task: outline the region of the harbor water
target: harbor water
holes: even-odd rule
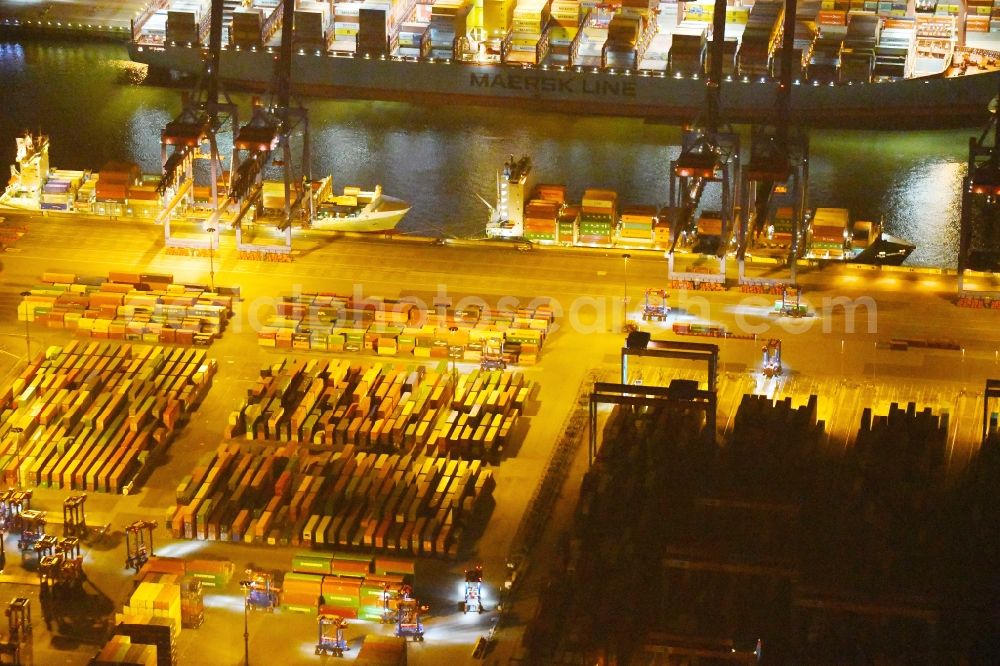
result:
[[[568,116],[502,108],[461,107],[444,100],[436,107],[397,103],[302,99],[309,110],[313,178],[333,173],[336,190],[350,184],[368,188],[380,183],[386,193],[410,201],[413,207],[398,229],[409,233],[466,237],[480,235],[489,212],[477,194],[491,202],[495,197],[497,170],[510,155],[531,154],[537,182],[565,183],[569,200],[578,200],[586,187],[614,189],[623,204],[665,204],[668,197],[669,163],[679,152],[681,132],[677,127],[631,119]],[[131,159],[147,174],[160,171],[160,129],[180,111],[181,89],[147,85],[143,67],[129,62],[124,44],[26,40],[0,42],[0,76],[4,89],[0,126],[0,166],[14,163],[15,137],[26,130],[45,132],[51,137],[50,163],[68,169],[97,169],[109,159]],[[955,267],[958,248],[961,182],[966,170],[968,138],[983,129],[979,127],[916,131],[814,130],[810,136],[810,207],[848,207],[855,218],[883,220],[886,231],[917,244],[906,265]],[[245,121],[249,114],[250,96],[233,94]],[[719,196],[710,188],[703,203],[710,209]]]

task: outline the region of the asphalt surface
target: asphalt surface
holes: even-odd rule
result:
[[[425,241],[310,237],[296,241],[293,263],[274,264],[238,259],[232,235],[225,235],[213,260],[216,285],[240,285],[243,298],[225,335],[209,349],[220,368],[208,397],[172,443],[167,457],[138,492],[126,497],[91,494],[86,507],[90,524],[112,524],[112,535],[87,550],[85,566],[92,582],[86,601],[48,610],[50,630],[36,614],[35,663],[83,664],[96,652],[108,613],[126,601],[133,582],[123,567],[122,527],[138,517],[162,520],[181,477],[220,441],[226,417],[263,366],[279,358],[279,352],[256,345],[256,326],[269,314],[274,297],[301,289],[384,296],[415,295],[430,303],[436,298],[479,298],[489,306],[545,300],[557,306],[557,328],[546,342],[539,365],[523,370],[537,387],[520,439],[496,467],[495,507],[472,552],[458,562],[420,560],[416,594],[431,605],[426,642],[409,646],[410,664],[467,663],[475,639],[488,631],[512,539],[583,382],[594,369],[606,380],[617,377],[625,290],[629,298],[628,316],[637,321],[644,288],[668,286],[666,262],[655,254],[633,253],[626,270],[620,251],[519,251],[502,245],[436,246]],[[953,277],[920,273],[873,273],[842,269],[805,272],[800,279],[812,316],[795,320],[772,315],[774,297],[738,293],[672,292],[673,315],[665,323],[638,323],[656,338],[672,338],[673,322],[710,323],[783,340],[784,374],[766,381],[760,374],[760,341],[739,339],[675,338],[720,344],[719,428],[722,437],[729,431],[742,394],[755,391],[801,404],[816,393],[831,447],[850,447],[864,406],[883,414],[891,403],[913,401],[949,413],[949,471],[959,472],[977,451],[984,379],[1000,375],[998,312],[957,308],[953,303]],[[177,281],[208,283],[209,259],[165,255],[161,229],[147,223],[42,217],[25,219],[4,212],[9,224],[26,224],[27,232],[4,256],[0,293],[0,381],[6,382],[23,362],[26,329],[16,318],[17,295],[47,270],[92,275],[120,269],[173,273]],[[532,559],[488,663],[509,663],[517,656],[520,631],[533,612],[545,562],[570,519],[586,461],[586,444],[581,441]],[[236,585],[208,597],[204,627],[183,632],[178,643],[181,663],[239,664],[243,660],[241,601]],[[279,612],[249,617],[251,663],[311,664],[321,660],[312,654],[316,620],[308,616]],[[288,571],[294,549],[171,540],[162,528],[155,535],[156,552],[232,559],[239,569],[251,565]],[[457,608],[462,568],[471,563],[483,563],[490,602],[485,615],[462,615]],[[630,367],[648,385],[680,377],[704,380],[703,371],[692,365],[643,362]],[[37,591],[37,578],[12,555],[0,585],[17,594]],[[889,339],[908,337],[954,338],[963,350],[888,350]],[[68,332],[31,326],[32,349],[69,341]],[[68,491],[38,490],[34,506],[57,512]],[[365,633],[390,631],[388,627],[353,622],[347,635],[356,647]],[[859,306],[851,322],[842,303]]]

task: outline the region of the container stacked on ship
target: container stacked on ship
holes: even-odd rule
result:
[[[572,46],[579,32],[581,16],[580,3],[576,0],[554,0],[550,6],[549,49],[548,62],[555,65],[572,66]]]
[[[582,200],[578,239],[581,244],[592,245],[610,245],[617,218],[616,214],[617,194],[611,190],[593,189],[586,189]]]

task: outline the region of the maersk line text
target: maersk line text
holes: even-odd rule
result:
[[[507,73],[497,74],[482,74],[470,73],[471,87],[480,88],[515,90],[531,92],[609,96],[636,97],[636,86],[634,81],[622,80],[595,80],[574,76],[563,78],[539,75],[527,75]]]

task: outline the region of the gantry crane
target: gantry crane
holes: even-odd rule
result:
[[[29,490],[8,490],[0,493],[0,528],[4,531],[16,531],[20,530],[20,519],[21,515],[24,510],[30,509],[31,500],[33,491]]]
[[[33,550],[39,558],[52,555],[59,541],[58,537],[52,534],[43,534],[33,543],[31,550]]]
[[[23,597],[17,597],[10,601],[5,612],[8,622],[8,628],[7,635],[0,639],[0,663],[9,664],[19,666],[32,663],[32,628],[29,598]]]
[[[480,365],[482,370],[502,370],[506,368],[506,363],[504,359],[504,339],[501,337],[487,337],[482,340],[482,348]]]
[[[46,593],[58,590],[62,591],[78,589],[82,586],[84,580],[83,563],[79,539],[75,537],[63,537],[54,547],[56,552],[47,554],[40,558],[38,572],[41,591]]]
[[[762,372],[765,377],[774,377],[782,374],[783,368],[781,358],[781,339],[773,338],[766,341],[761,349],[762,353]]]
[[[209,161],[211,201],[216,221],[210,222],[207,228],[217,228],[217,217],[221,212],[223,201],[220,197],[219,186],[225,170],[218,144],[218,134],[227,125],[234,131],[239,126],[237,108],[226,92],[220,90],[219,80],[224,0],[211,0],[209,46],[202,54],[204,65],[193,90],[185,99],[181,113],[164,127],[161,133],[161,152],[162,174],[158,189],[161,196],[170,192],[174,197],[164,208],[159,221],[163,224],[166,242],[170,243],[170,217],[173,209],[182,198],[192,198],[194,181],[193,160],[197,157],[207,157]],[[208,156],[201,154],[201,147],[207,143],[209,148]],[[235,147],[231,163],[235,163]]]
[[[998,95],[990,104],[991,119],[979,137],[970,137],[967,174],[963,181],[960,240],[958,260],[958,287],[960,292],[965,290],[964,275],[965,270],[993,270],[1000,257],[996,253],[996,248],[1000,246],[1000,167],[1000,77],[998,77]]]
[[[735,238],[740,278],[744,278],[745,256],[752,239],[761,235],[775,203],[775,192],[784,191],[783,198],[791,204],[791,238],[787,258],[790,267],[792,284],[796,279],[796,261],[804,250],[804,236],[803,221],[808,198],[808,159],[809,149],[808,134],[801,128],[791,126],[792,61],[795,53],[794,44],[797,0],[785,0],[783,20],[783,39],[779,59],[779,79],[775,108],[769,123],[754,125],[751,132],[751,157],[743,172],[743,183],[741,190],[739,226]]]
[[[481,564],[476,567],[465,571],[465,588],[463,607],[463,612],[466,613],[471,610],[481,613],[485,610],[482,600],[482,587],[483,577]]]
[[[315,655],[343,657],[349,646],[345,638],[346,620],[336,615],[321,613],[318,617],[318,638],[315,650]]]
[[[795,317],[802,317],[808,315],[808,309],[806,305],[801,302],[801,289],[787,286],[782,289],[781,299],[775,302],[775,312],[780,315]]]
[[[284,231],[286,246],[291,246],[291,227],[295,216],[305,209],[307,219],[312,220],[311,172],[309,150],[309,124],[306,109],[297,103],[294,107],[291,100],[292,24],[296,0],[282,0],[283,25],[279,55],[276,59],[274,80],[268,102],[255,104],[250,121],[241,128],[234,138],[234,166],[229,199],[240,204],[240,210],[235,219],[238,247],[242,242],[240,222],[251,206],[262,204],[263,171],[270,160],[283,171],[284,206],[278,228]],[[300,161],[297,166],[292,154],[292,138],[298,131],[303,135]]]
[[[665,321],[669,314],[670,308],[667,302],[669,298],[669,292],[665,289],[651,288],[647,288],[645,292],[644,303],[642,314],[643,321]]]
[[[246,569],[243,580],[239,583],[245,592],[245,600],[246,608],[250,610],[272,612],[278,605],[278,589],[274,587],[271,573],[250,569]]]
[[[672,241],[668,255],[672,274],[674,253],[681,233],[695,230],[696,214],[704,188],[711,183],[718,183],[721,188],[721,230],[718,246],[711,249],[720,259],[720,272],[724,272],[724,259],[733,226],[735,203],[738,199],[740,182],[740,151],[738,134],[722,122],[721,103],[725,30],[726,0],[715,0],[709,73],[706,85],[706,108],[704,121],[684,130],[681,153],[671,164],[671,174],[669,191],[670,207],[675,211],[672,228]]]
[[[36,510],[27,509],[20,512],[19,521],[19,533],[18,547],[22,554],[30,550],[34,550],[35,545],[45,534],[46,517],[45,512]]]
[[[153,554],[153,532],[158,526],[157,521],[137,520],[125,528],[125,536],[126,556],[125,567],[130,568],[138,572]]]
[[[66,498],[63,503],[64,515],[63,531],[65,536],[69,537],[86,538],[88,530],[86,522],[86,517],[84,509],[87,496],[85,493],[80,495],[74,495]]]
[[[383,610],[381,619],[381,623],[386,624],[394,623],[397,619],[398,601],[404,598],[408,598],[412,596],[412,587],[406,584],[392,585],[386,582],[383,586],[382,600],[383,602]]]
[[[407,595],[399,598],[397,605],[397,615],[395,635],[409,640],[424,641],[424,629],[421,617],[424,610],[417,600]]]

